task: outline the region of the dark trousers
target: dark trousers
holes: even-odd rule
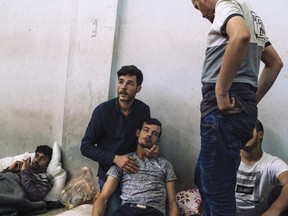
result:
[[[158,210],[152,207],[141,208],[137,207],[136,208],[136,204],[132,204],[128,203],[130,204],[124,204],[120,206],[120,208],[113,213],[113,216],[164,216],[164,214]]]

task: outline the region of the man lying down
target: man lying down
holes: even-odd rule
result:
[[[27,212],[46,207],[46,203],[43,201],[45,197],[51,189],[53,183],[52,178],[46,171],[47,168],[51,160],[53,150],[49,146],[45,145],[41,145],[36,148],[35,152],[35,156],[31,163],[31,158],[21,161],[16,161],[11,165],[5,169],[0,172],[0,215],[6,214],[8,215],[14,213],[13,215],[17,215],[17,212]]]

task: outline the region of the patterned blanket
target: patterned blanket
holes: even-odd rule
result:
[[[34,202],[29,201],[21,185],[20,179],[18,175],[14,173],[8,172],[4,173],[0,173],[0,215],[11,212],[15,211],[22,212],[26,212],[33,211],[39,209],[44,209],[46,208],[46,204],[44,201]]]

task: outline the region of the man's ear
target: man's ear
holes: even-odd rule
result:
[[[259,131],[258,134],[258,138],[263,139],[263,133],[264,135],[263,131]]]
[[[141,90],[141,86],[137,86],[137,89],[136,90],[138,94]]]
[[[140,131],[140,129],[137,129],[136,132],[136,136],[139,137]]]

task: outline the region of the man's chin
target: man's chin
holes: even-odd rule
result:
[[[245,146],[241,149],[244,151],[248,153],[252,151],[253,148],[249,146]]]
[[[123,102],[127,102],[131,101],[129,97],[119,97],[119,100]]]
[[[34,170],[38,170],[39,168],[40,167],[36,164],[32,164],[31,169]]]
[[[151,149],[152,148],[153,144],[149,144],[151,143],[147,144],[146,143],[144,144],[139,144],[144,148]]]

